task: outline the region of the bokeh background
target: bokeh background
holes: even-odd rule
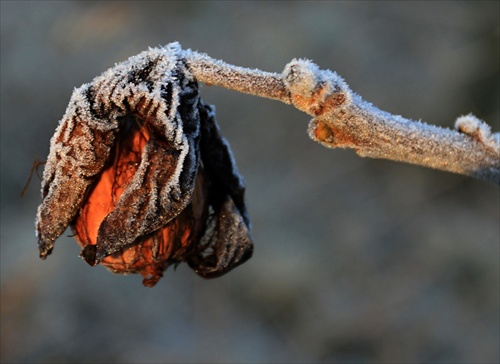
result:
[[[116,276],[102,267],[91,268],[78,258],[79,248],[68,230],[58,241],[52,255],[45,261],[39,260],[34,231],[35,212],[40,199],[39,178],[35,176],[22,199],[19,195],[29,177],[34,159],[46,159],[51,135],[64,112],[72,90],[119,62],[150,47],[178,41],[184,46],[237,65],[278,72],[294,57],[309,57],[321,67],[336,70],[358,94],[386,111],[450,128],[457,116],[472,112],[499,131],[499,2],[370,2],[208,2],[88,2],[34,1],[1,1],[1,363],[76,363],[105,362],[136,363],[185,362],[412,362],[497,363],[499,359],[499,187],[460,176],[393,162],[363,159],[351,151],[326,149],[308,139],[306,132],[308,116],[284,104],[214,87],[202,86],[203,99],[216,105],[221,129],[230,142],[241,171],[247,182],[247,198],[254,229],[255,257],[226,276],[209,282],[200,278],[185,265],[169,270],[153,290],[142,286],[140,276]]]

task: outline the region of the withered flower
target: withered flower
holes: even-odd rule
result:
[[[36,227],[40,256],[44,260],[51,252],[56,240],[70,225],[82,250],[80,256],[91,265],[102,264],[115,273],[142,273],[146,287],[155,285],[167,267],[185,261],[200,275],[207,278],[220,276],[249,259],[254,251],[250,233],[251,227],[244,200],[244,183],[238,172],[227,143],[219,132],[213,107],[204,103],[199,96],[197,83],[183,60],[183,52],[176,42],[161,48],[151,49],[113,67],[89,83],[75,89],[65,114],[52,138],[42,183],[42,202],[38,209]]]

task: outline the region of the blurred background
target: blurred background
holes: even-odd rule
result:
[[[313,2],[172,2],[63,2],[59,1],[1,1],[1,363],[279,362],[492,363],[499,362],[499,187],[456,175],[393,162],[360,158],[352,151],[326,149],[308,139],[306,129],[309,117],[290,106],[214,87],[201,86],[204,100],[217,106],[218,120],[247,182],[247,200],[254,228],[255,252],[251,260],[224,277],[206,282],[184,265],[168,270],[154,289],[142,287],[140,276],[118,276],[99,266],[92,269],[78,257],[80,249],[68,230],[57,242],[53,254],[45,261],[39,260],[34,231],[35,212],[40,200],[40,179],[35,175],[23,197],[19,197],[36,158],[46,159],[50,139],[68,103],[72,90],[119,62],[150,47],[177,41],[185,48],[202,51],[233,64],[279,73],[293,57],[306,57],[341,74],[354,91],[383,110],[451,128],[456,117],[471,112],[499,131],[499,2]]]

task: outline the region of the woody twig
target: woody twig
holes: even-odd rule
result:
[[[355,94],[337,73],[327,70],[320,70],[312,61],[295,59],[286,66],[282,74],[264,72],[259,70],[234,66],[200,53],[187,50],[185,54],[185,60],[195,79],[206,84],[224,87],[232,90],[281,101],[292,105],[314,117],[309,124],[309,137],[327,147],[354,149],[360,156],[393,160],[465,175],[500,185],[500,133],[491,134],[490,126],[472,115],[460,116],[456,121],[454,130],[435,126],[411,120],[382,111]]]

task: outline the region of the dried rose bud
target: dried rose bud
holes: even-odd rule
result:
[[[56,239],[71,225],[82,249],[81,256],[92,266],[101,263],[116,273],[141,273],[144,277],[143,285],[154,286],[169,265],[185,261],[200,275],[207,278],[222,275],[250,258],[253,251],[249,221],[244,200],[244,183],[237,170],[228,145],[221,135],[215,120],[214,109],[199,98],[198,86],[183,61],[183,52],[176,42],[164,48],[155,48],[130,58],[74,91],[67,110],[52,139],[42,183],[42,202],[38,210],[36,225],[40,256],[43,260],[51,253]]]

